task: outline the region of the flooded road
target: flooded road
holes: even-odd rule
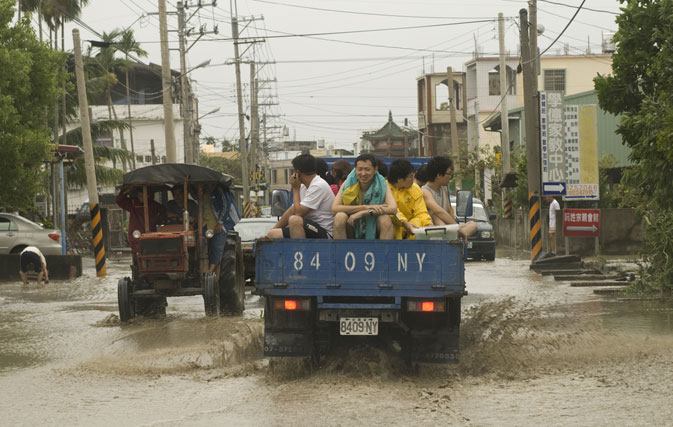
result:
[[[128,274],[128,259],[108,261],[108,278],[97,279],[91,260],[85,260],[85,276],[73,281],[53,281],[44,288],[23,287],[17,282],[0,284],[0,410],[3,425],[159,426],[266,425],[486,425],[550,425],[671,424],[673,415],[668,389],[673,385],[673,304],[653,301],[625,301],[593,294],[590,288],[576,288],[529,270],[527,257],[499,253],[495,262],[471,262],[466,265],[468,295],[463,301],[464,318],[461,333],[461,363],[453,367],[422,367],[419,372],[410,372],[398,359],[373,348],[354,348],[329,356],[319,370],[312,371],[296,359],[270,361],[262,357],[261,301],[248,295],[244,317],[204,318],[202,297],[171,298],[165,319],[144,319],[122,326],[117,319],[117,280]]]

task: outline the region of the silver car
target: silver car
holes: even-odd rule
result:
[[[46,229],[39,225],[21,216],[7,213],[0,213],[0,254],[20,253],[26,246],[35,246],[45,255],[59,255],[62,253],[61,244],[61,235],[60,230]]]
[[[245,268],[245,279],[254,279],[255,266],[253,254],[253,245],[256,239],[266,234],[277,223],[277,219],[273,218],[244,218],[234,226],[235,231],[239,233],[243,255]]]

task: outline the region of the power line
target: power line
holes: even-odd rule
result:
[[[615,15],[620,15],[620,13],[606,10],[589,8],[587,7],[588,8],[584,8],[584,10],[595,12],[604,13]],[[574,6],[572,5],[557,2],[549,0],[539,0],[539,1],[547,3],[565,7],[574,8]],[[584,3],[583,1],[582,4]]]
[[[481,17],[457,17],[435,16],[402,15],[376,13],[362,12],[343,10],[339,10],[306,6],[283,3],[265,0],[250,0],[255,2],[271,4],[288,7],[321,11],[349,14],[372,16],[392,17],[396,17],[410,19],[481,19]]]
[[[570,25],[574,20],[577,15],[582,8],[586,0],[582,0],[582,2],[577,9],[566,25],[550,45],[538,54],[532,57],[527,61],[522,63],[522,65],[535,61],[551,48],[559,39],[563,35]]]

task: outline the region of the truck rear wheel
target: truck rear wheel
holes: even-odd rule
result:
[[[119,317],[122,322],[127,322],[135,316],[135,305],[133,301],[131,296],[132,290],[132,282],[128,277],[124,277],[118,281],[118,295]]]
[[[244,309],[245,288],[244,263],[239,234],[235,232],[229,232],[226,237],[226,241],[223,255],[220,267],[220,280],[219,284],[220,292],[220,312],[223,313],[238,315],[242,313]]]
[[[203,283],[204,295],[203,293],[205,312],[207,316],[217,316],[218,312],[220,299],[219,290],[217,285],[217,281],[215,273],[211,272],[207,272],[203,279]]]

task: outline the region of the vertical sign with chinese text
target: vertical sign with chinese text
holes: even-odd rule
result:
[[[566,137],[565,141],[567,174],[567,185],[564,200],[599,200],[598,144],[597,129],[597,109],[595,105],[573,105],[565,107]]]
[[[541,165],[542,190],[543,194],[565,194],[566,173],[565,124],[563,97],[562,92],[540,92],[540,111]]]

